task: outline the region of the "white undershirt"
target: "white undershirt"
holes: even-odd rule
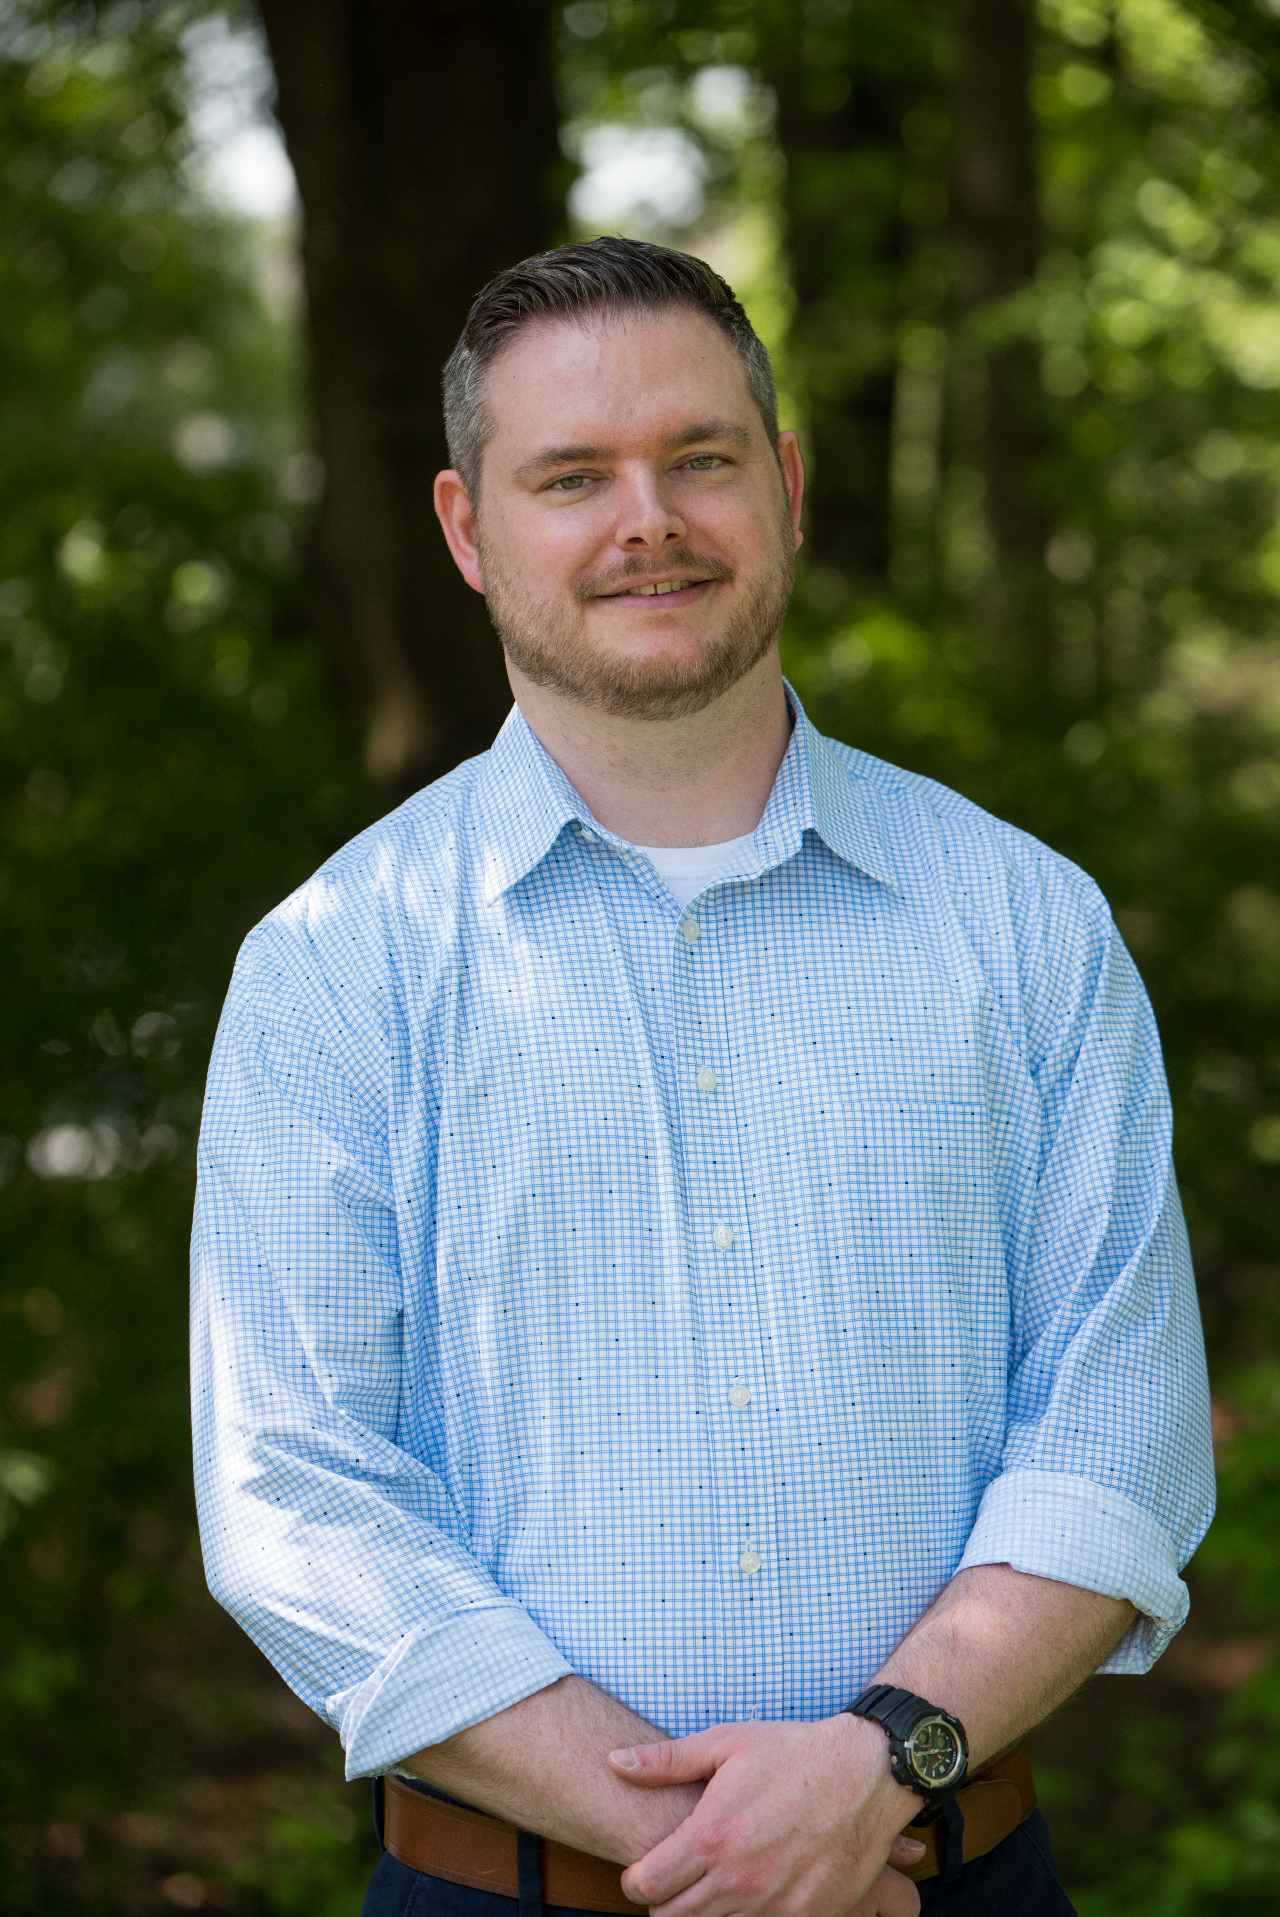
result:
[[[751,833],[719,844],[686,848],[639,846],[635,847],[650,860],[682,910],[696,896],[732,866],[740,864],[755,835]]]

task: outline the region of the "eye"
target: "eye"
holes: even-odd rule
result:
[[[708,471],[713,470],[724,463],[721,456],[709,454],[694,456],[686,462],[687,469],[697,471]]]
[[[547,489],[564,493],[574,493],[583,489],[588,482],[588,476],[583,474],[570,474],[562,476],[551,482]]]

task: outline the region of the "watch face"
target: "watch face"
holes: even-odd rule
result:
[[[943,1788],[961,1774],[965,1760],[963,1746],[955,1728],[941,1717],[926,1717],[915,1726],[906,1741],[906,1748],[912,1768],[921,1782],[933,1789]]]

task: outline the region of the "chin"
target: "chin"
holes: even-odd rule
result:
[[[654,668],[667,668],[677,672],[695,669],[715,650],[716,634],[678,635],[656,633],[637,637],[628,645],[603,647],[600,652],[618,665],[634,664]]]

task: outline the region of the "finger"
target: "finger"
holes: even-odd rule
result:
[[[918,1917],[921,1908],[919,1892],[914,1884],[894,1870],[887,1867],[880,1873],[872,1892],[868,1907],[878,1917]]]
[[[632,1900],[655,1907],[678,1897],[705,1878],[712,1860],[704,1840],[702,1822],[696,1809],[684,1822],[623,1873],[622,1884],[625,1895]]]
[[[631,1783],[656,1786],[705,1780],[713,1775],[724,1755],[722,1743],[715,1732],[701,1732],[679,1739],[615,1750],[609,1754],[609,1761],[616,1774]]]
[[[633,1902],[649,1906],[652,1911],[676,1898],[699,1883],[706,1874],[705,1860],[688,1855],[664,1859],[655,1867],[648,1862],[654,1856],[652,1852],[622,1873],[621,1884],[624,1895]]]
[[[888,1865],[900,1871],[907,1869],[919,1862],[926,1852],[925,1844],[902,1833],[895,1837],[886,1861]]]

